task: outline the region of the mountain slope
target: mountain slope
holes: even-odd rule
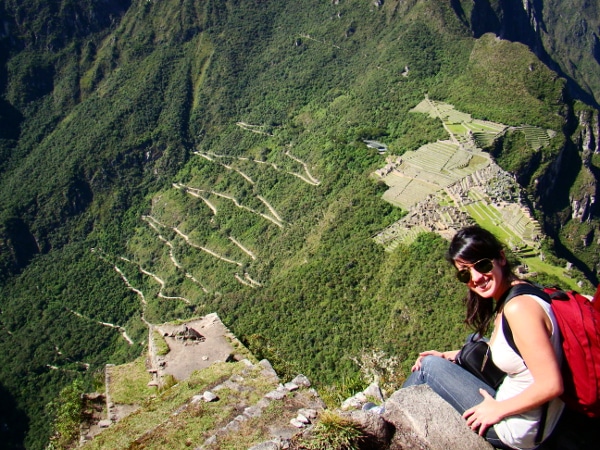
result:
[[[471,6],[461,2],[453,2],[454,6],[470,25],[476,38],[487,32],[491,32],[504,39],[525,44],[546,64],[567,80],[572,95],[597,106],[600,81],[598,77],[600,61],[599,48],[599,12],[597,3],[584,1],[566,2],[559,0],[533,1],[507,0],[498,1],[478,1]]]
[[[146,324],[216,311],[258,357],[268,357],[282,375],[303,372],[319,383],[360,383],[355,357],[375,346],[409,361],[418,347],[444,347],[462,341],[461,289],[443,258],[446,242],[434,235],[423,235],[411,246],[387,253],[370,238],[405,213],[380,200],[385,187],[368,179],[385,159],[361,140],[380,139],[397,155],[447,136],[437,119],[408,113],[426,93],[480,119],[552,129],[557,135],[545,150],[532,151],[517,132],[488,148],[504,166],[514,171],[556,244],[593,281],[597,262],[597,206],[590,204],[598,180],[598,156],[590,142],[597,142],[597,110],[569,99],[562,80],[544,66],[526,46],[471,31],[481,19],[469,18],[466,2],[433,2],[420,1],[246,2],[236,1],[84,2],[54,1],[45,6],[33,1],[0,3],[5,25],[1,43],[2,71],[0,209],[0,265],[3,281],[0,349],[1,383],[10,399],[31,418],[27,447],[42,448],[50,423],[43,405],[75,377],[90,381],[106,362],[124,362],[142,353]],[[589,203],[584,221],[572,214],[573,202]]]

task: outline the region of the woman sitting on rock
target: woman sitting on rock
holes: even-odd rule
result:
[[[459,231],[453,238],[446,258],[457,268],[457,278],[469,288],[466,299],[467,311],[466,322],[483,337],[493,323],[493,330],[489,343],[493,362],[507,374],[497,390],[489,386],[454,362],[458,351],[441,352],[432,350],[420,353],[404,386],[427,384],[462,415],[468,426],[498,449],[533,449],[551,433],[561,414],[564,404],[558,397],[563,391],[560,363],[562,353],[558,326],[548,303],[535,295],[518,295],[503,305],[503,295],[514,285],[522,282],[513,273],[499,241],[494,235],[478,226],[470,226]],[[510,325],[520,357],[508,343],[502,330],[503,314]]]

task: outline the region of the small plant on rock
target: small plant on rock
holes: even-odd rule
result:
[[[357,423],[334,412],[325,410],[321,413],[317,423],[311,431],[309,436],[303,437],[297,444],[295,448],[299,449],[318,450],[356,450],[360,449],[360,444],[365,440],[365,436]]]

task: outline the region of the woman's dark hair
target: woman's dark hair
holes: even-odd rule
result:
[[[503,246],[493,233],[475,225],[466,227],[458,231],[452,240],[445,258],[453,265],[455,260],[459,259],[468,263],[473,263],[485,258],[494,259],[499,259],[503,257]],[[484,298],[469,289],[465,300],[467,308],[467,314],[465,322],[476,330],[482,336],[488,331],[494,312],[493,299]],[[514,277],[511,266],[508,261],[502,267],[502,276],[508,280]]]

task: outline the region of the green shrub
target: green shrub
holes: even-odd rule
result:
[[[311,450],[358,450],[362,441],[364,441],[365,437],[364,433],[356,423],[349,419],[329,410],[325,410],[320,415],[317,423],[314,427],[309,438],[301,441],[301,448],[305,448]]]
[[[62,389],[57,399],[49,404],[47,408],[54,417],[52,428],[53,430],[48,450],[71,448],[72,444],[77,440],[79,432],[79,427],[82,420],[82,414],[84,403],[82,397],[83,391],[83,382],[80,380],[75,380],[72,384]]]

